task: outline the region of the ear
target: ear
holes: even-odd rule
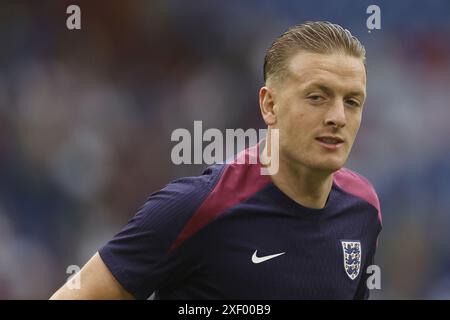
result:
[[[259,102],[262,116],[266,125],[271,126],[269,125],[274,125],[276,122],[276,117],[274,108],[275,104],[275,94],[273,90],[266,86],[265,86],[260,89],[259,94]]]

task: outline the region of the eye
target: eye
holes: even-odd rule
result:
[[[309,100],[314,103],[318,103],[324,101],[325,99],[325,98],[319,95],[310,95],[309,97],[308,95],[308,100]]]
[[[358,107],[360,106],[360,102],[358,100],[352,99],[347,99],[346,102],[346,104],[350,105],[352,107]]]

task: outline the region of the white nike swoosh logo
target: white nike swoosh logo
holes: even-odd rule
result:
[[[256,249],[252,257],[252,261],[254,264],[258,264],[274,258],[279,256],[285,254],[285,252],[280,253],[266,256],[262,257],[258,257],[257,255],[257,251]]]

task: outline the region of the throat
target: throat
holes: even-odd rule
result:
[[[309,170],[283,170],[281,165],[277,174],[272,176],[273,183],[284,193],[293,200],[303,206],[314,209],[322,209],[325,207],[332,187],[333,179],[332,173],[326,174],[322,173],[312,172]]]

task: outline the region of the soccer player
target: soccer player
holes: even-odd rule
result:
[[[272,139],[266,139],[239,154],[234,162],[209,166],[200,176],[177,179],[152,195],[123,230],[101,248],[79,272],[80,290],[70,290],[66,284],[53,295],[53,299],[147,299],[154,292],[156,299],[367,299],[369,294],[366,283],[368,266],[372,264],[381,227],[380,205],[375,191],[366,178],[344,167],[360,126],[366,93],[365,48],[349,31],[329,22],[309,22],[291,28],[277,39],[268,50],[264,63],[264,85],[259,92],[260,109],[269,133],[276,128],[279,133],[279,169],[272,175],[261,175],[261,162],[238,164],[240,157],[260,157],[260,150],[271,147]]]

